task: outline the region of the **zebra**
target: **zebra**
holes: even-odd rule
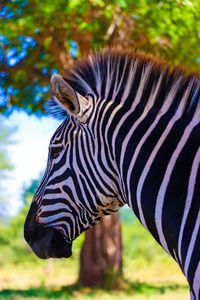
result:
[[[54,73],[51,79],[51,92],[50,109],[53,114],[62,118],[62,123],[51,137],[46,171],[34,197],[25,222],[24,237],[38,258],[58,257],[71,257],[73,240],[84,231],[93,226],[104,216],[116,211],[126,204],[131,208],[141,223],[161,246],[178,263],[188,282],[192,300],[200,299],[200,200],[200,124],[200,90],[198,74],[188,73],[182,68],[171,66],[162,60],[140,52],[120,51],[113,49],[107,49],[79,58],[63,76]]]

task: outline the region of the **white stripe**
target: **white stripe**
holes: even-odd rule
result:
[[[190,242],[187,253],[186,259],[185,261],[184,272],[186,276],[187,279],[188,277],[188,270],[192,255],[195,243],[196,243],[196,239],[199,232],[200,226],[200,210],[199,210],[195,225]],[[200,272],[199,275],[200,277]]]
[[[149,172],[151,166],[162,144],[175,122],[177,117],[178,116],[174,117],[172,121],[171,119],[166,128],[152,152],[144,168],[139,180],[136,193],[137,195],[137,202],[139,213],[140,219],[144,227],[148,230],[143,213],[141,205],[141,194],[144,182]],[[160,119],[169,109],[174,98],[179,87],[180,82],[180,78],[174,85],[171,89],[168,95],[166,100],[164,102],[154,121],[149,128],[142,138],[136,149],[135,153],[137,153],[134,155],[138,155],[141,148],[151,133],[157,125]]]
[[[156,228],[157,228],[160,241],[164,249],[168,252],[169,252],[167,245],[166,240],[164,236],[162,225],[162,213],[164,202],[166,192],[170,179],[173,170],[176,162],[189,137],[193,129],[196,125],[196,122],[193,122],[193,119],[191,122],[186,128],[183,135],[176,148],[169,162],[159,191],[158,194],[156,202],[155,214],[155,218]]]
[[[177,263],[178,263],[178,257],[177,257],[175,249],[173,249],[173,251],[174,257]]]
[[[156,201],[155,214],[155,222],[159,237],[161,244],[165,250],[169,253],[169,251],[166,240],[164,236],[162,225],[162,213],[164,202],[166,192],[170,179],[172,173],[176,162],[189,137],[191,133],[194,128],[199,122],[200,120],[196,120],[196,116],[195,114],[192,120],[186,128],[182,136],[182,137],[173,153],[171,158],[168,164],[164,177],[160,188],[158,194]],[[165,137],[166,132],[167,134],[168,134],[172,127],[175,122],[181,117],[185,107],[187,100],[192,88],[193,84],[193,79],[189,84],[187,89],[181,101],[177,111],[175,115],[168,124],[167,128],[169,129],[168,133],[166,129],[161,138]]]
[[[75,222],[77,221],[73,218],[71,219],[73,226],[73,228],[70,227],[69,222],[63,221],[53,222],[52,224],[48,224],[44,226],[47,227],[52,227],[63,232],[64,236],[65,237],[66,237],[68,242],[72,242],[76,237],[75,238],[76,229],[76,225],[78,228],[77,232],[78,236],[81,232],[80,231],[79,222]],[[67,228],[67,232],[65,231],[64,226]],[[90,225],[88,224],[87,224],[88,226]],[[59,226],[60,225],[62,226]]]
[[[125,72],[127,68],[127,66],[128,58],[126,57],[124,66],[120,81],[118,84],[118,87],[115,93],[113,93],[113,96],[112,99],[113,97],[116,98],[118,93],[121,88],[121,85],[124,79]],[[119,69],[120,64],[116,66],[118,67]],[[136,66],[137,68],[137,64],[136,62]]]
[[[99,66],[99,62],[97,57],[91,56],[90,57],[90,61],[93,69],[95,81],[96,83],[96,89],[98,93],[98,96],[100,96],[101,90],[102,81],[101,74]],[[97,71],[95,68],[96,65]]]
[[[190,300],[195,300],[194,296],[192,292],[190,292]]]
[[[199,262],[196,270],[193,282],[193,289],[195,293],[196,299],[200,298],[199,297],[200,289],[200,262]]]
[[[72,214],[73,213],[67,212],[62,212],[51,216],[45,217],[39,217],[39,223],[46,224],[54,221],[59,219],[60,218],[70,217],[70,219],[73,219],[74,218]]]
[[[55,211],[55,212],[61,209],[64,209],[71,213],[72,213],[72,212],[68,206],[67,207],[66,203],[56,202],[57,203],[53,203],[49,205],[42,205],[40,209],[42,210],[42,213],[46,212],[50,212]],[[55,199],[55,195],[52,195],[52,198],[51,198],[53,202],[53,199]],[[44,198],[43,200],[44,202],[46,198]]]
[[[151,66],[148,66],[142,76],[140,82],[135,99],[134,100],[131,109],[125,113],[121,119],[116,127],[112,137],[112,149],[115,149],[115,144],[116,138],[120,129],[122,125],[129,115],[133,113],[136,107],[139,103],[141,99],[142,92],[147,81],[149,77],[150,71]],[[126,145],[128,144],[129,140],[129,134],[128,137],[126,137],[122,145],[122,148],[123,150],[121,154],[120,162],[120,172],[122,175],[122,168],[123,160],[125,152]]]
[[[150,63],[143,69],[139,85],[138,87],[136,96],[132,104],[131,109],[136,107],[135,106],[141,101],[142,94],[144,90],[146,84],[147,84],[149,77],[151,73],[152,68],[152,64]]]
[[[77,223],[73,215],[70,214],[68,217],[70,217],[70,219],[73,225],[73,228],[71,228],[69,222],[63,221],[64,220],[60,221],[56,221],[58,220],[56,218],[54,223],[53,221],[51,224],[45,224],[45,227],[52,227],[59,230],[63,230],[62,231],[64,234],[65,237],[67,234],[68,240],[69,242],[73,240],[75,237],[76,227],[76,223]],[[60,225],[65,225],[67,229],[67,232],[65,232],[65,230],[61,227],[63,226],[57,226]],[[80,227],[79,229],[79,235],[80,233]]]
[[[120,60],[118,60],[116,67],[115,82],[113,90],[113,94],[111,100],[114,101],[116,97],[117,93],[117,87],[119,87],[119,82],[118,84],[119,78],[119,70]]]
[[[80,80],[82,87],[84,88],[86,93],[91,93],[89,94],[94,95],[94,92],[92,88],[91,90],[91,86],[89,86],[87,82],[79,75],[72,69],[71,71],[75,76],[76,77]],[[72,80],[74,79],[73,77]]]
[[[125,88],[120,102],[125,102],[130,93],[131,89],[132,91],[132,86],[134,78],[135,78],[136,68],[137,66],[135,62],[133,61],[132,61],[130,66],[129,68],[129,72],[128,79],[127,79]]]
[[[110,65],[111,61],[110,63],[110,58],[108,58],[106,68],[106,73],[105,77],[106,75],[106,79],[105,94],[105,99],[107,99],[110,89],[111,85],[112,78],[113,78],[110,73],[111,66]],[[112,71],[113,73],[113,70]]]
[[[120,104],[116,106],[113,110],[110,116],[109,117],[105,130],[105,135],[106,141],[108,141],[108,130],[110,129],[110,125],[112,124],[113,119],[117,113],[122,107],[122,105]],[[115,163],[116,168],[116,172],[117,170],[116,162],[115,158],[114,161],[110,155],[110,159],[112,162],[114,166]],[[111,150],[114,156],[114,145],[112,144]],[[113,143],[114,139],[116,136],[117,131],[114,132],[115,136],[111,138]],[[110,148],[110,144],[109,146],[107,142],[108,150]],[[119,124],[119,122],[117,125],[118,129],[119,127],[120,129]],[[120,123],[121,125],[121,122]]]
[[[55,222],[51,224],[47,224],[47,226],[45,223],[45,227],[49,227],[50,228],[52,227],[58,230],[63,232],[64,237],[66,237],[68,241],[69,242],[70,242],[72,238],[70,234],[71,230],[69,225],[70,224],[64,221],[60,222]],[[60,225],[65,225],[67,229],[67,233],[66,230],[61,226],[57,226]]]
[[[107,143],[108,151],[107,155],[109,156],[109,160],[113,162],[113,167],[115,166],[116,168],[116,162],[112,160],[112,158],[110,152],[110,146],[107,141],[107,133],[112,123],[113,118],[116,113],[121,107],[121,105],[118,105],[112,112],[107,122],[106,127],[103,132],[102,126],[105,118],[105,115],[110,106],[114,102],[110,101],[109,102],[105,108],[101,115],[100,123],[98,125],[100,137],[101,150],[101,158],[105,168],[111,173],[113,177],[115,176],[109,167],[108,162],[105,156],[105,150],[104,143],[105,143]],[[96,145],[95,150],[96,148],[95,155],[95,161],[97,165],[98,170],[105,182],[111,186],[114,192],[118,194],[119,192],[116,186],[113,181],[111,181],[110,177],[106,175],[104,171],[102,169],[100,163],[99,165],[98,156],[99,152],[98,145]],[[105,142],[104,141],[103,135],[105,138]],[[95,127],[95,130],[97,130],[97,127]],[[114,178],[118,179],[117,176]]]
[[[48,179],[48,181],[47,185],[48,185],[50,181],[51,181],[57,177],[63,175],[67,168],[66,164],[65,166],[64,164],[61,168],[52,173],[52,177],[51,175]],[[51,169],[50,168],[50,172],[52,168],[53,170],[53,166],[56,164],[52,164]]]
[[[153,106],[155,102],[157,95],[159,91],[161,82],[162,82],[163,76],[164,74],[162,73],[156,86],[152,91],[147,104],[145,107],[145,109],[140,117],[135,123],[132,127],[128,135],[125,139],[123,145],[124,153],[125,153],[127,146],[129,140],[133,134],[135,130],[144,119]],[[137,158],[144,141],[144,139],[143,138],[143,142],[138,144],[138,145],[136,148],[130,164],[128,170],[127,174],[127,178],[126,182],[128,182],[130,186],[130,180],[132,171]],[[123,165],[123,162],[121,162],[121,169]],[[131,187],[128,188],[131,190]],[[129,194],[129,198],[130,200],[130,196]],[[125,158],[124,156],[123,159]]]
[[[110,192],[105,186],[102,182],[101,178],[103,178],[108,181],[110,182],[110,178],[103,172],[102,171],[101,167],[98,163],[98,156],[97,158],[99,151],[98,146],[98,142],[95,146],[94,161],[96,162],[96,166],[101,177],[100,179],[99,175],[96,173],[93,163],[90,163],[90,168],[92,169],[92,173],[93,173],[96,179],[104,192],[110,194]],[[83,139],[84,143],[84,149],[85,153],[88,158],[88,160],[90,156],[88,152],[88,147],[86,141],[86,139]],[[112,101],[109,101],[103,113],[103,116],[101,113],[101,119],[103,122],[103,117],[106,112],[112,103]],[[87,165],[86,167],[85,161],[82,155],[82,151],[80,151],[80,158],[85,170],[87,170]],[[95,123],[94,130],[94,135],[97,136],[97,132],[99,125],[100,124]],[[88,177],[90,177],[90,181],[94,186],[94,182],[93,180],[90,176],[89,172],[87,172]],[[103,100],[105,101],[102,101],[100,106],[99,109],[100,114],[101,112],[101,106],[107,101]],[[107,164],[107,163],[104,159],[105,164]],[[97,121],[98,119],[99,115],[96,119]]]
[[[85,190],[82,184],[80,177],[85,178],[82,172],[82,170],[86,171],[86,166],[84,163],[84,159],[80,159],[82,165],[80,170],[78,163],[77,165],[76,152],[75,146],[73,149],[74,163],[73,161],[74,165],[73,166],[76,171],[77,181],[78,179],[79,185],[79,186],[81,190],[83,196],[84,202],[85,200],[86,205],[84,205],[85,209],[91,213],[93,210],[91,207],[90,203],[87,198],[85,192]],[[85,182],[85,183],[88,189],[94,204],[96,203],[96,201],[95,197],[92,192],[90,188],[90,183],[89,185],[86,179]],[[81,139],[81,135],[84,133],[79,132],[78,140],[79,146],[81,143],[80,144]],[[89,172],[87,172],[87,176],[90,177],[89,174]],[[89,158],[89,154],[87,157]],[[84,149],[81,150],[84,151]],[[90,165],[92,164],[90,163],[89,163]],[[92,149],[91,147],[90,149]]]
[[[179,234],[178,245],[178,255],[183,267],[182,255],[181,254],[181,250],[183,234],[187,218],[191,207],[194,191],[196,180],[196,178],[200,162],[200,147],[199,147],[197,152],[193,161],[192,167],[190,175],[188,187],[187,196],[185,204],[184,212],[182,220]]]

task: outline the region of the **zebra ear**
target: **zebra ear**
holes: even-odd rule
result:
[[[89,101],[84,97],[77,92],[64,80],[62,76],[56,74],[51,77],[51,91],[55,99],[61,107],[68,111],[71,114],[75,116],[83,122],[87,122],[86,121],[88,117],[88,113],[90,110],[91,105]]]

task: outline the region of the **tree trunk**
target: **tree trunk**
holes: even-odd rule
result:
[[[80,260],[80,266],[79,281],[82,285],[90,287],[96,286],[106,288],[117,288],[119,281],[122,277],[122,247],[121,228],[119,216],[119,212],[104,217],[97,225],[85,232],[85,240],[82,247],[81,251]]]

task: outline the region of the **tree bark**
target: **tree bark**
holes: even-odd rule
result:
[[[96,225],[92,228],[86,231],[85,238],[81,251],[80,260],[80,266],[79,281],[82,285],[90,287],[94,287],[96,286],[104,288],[117,288],[119,281],[122,277],[122,247],[121,228],[119,216],[118,212],[105,217]]]

